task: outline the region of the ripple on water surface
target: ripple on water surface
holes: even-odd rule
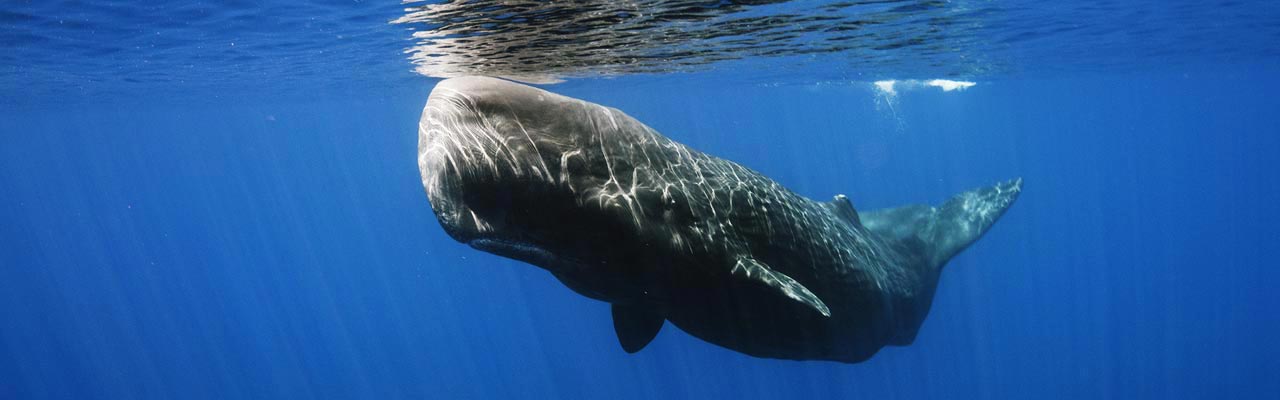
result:
[[[1196,1],[1110,1],[1074,2],[951,0],[784,1],[780,0],[731,1],[587,0],[560,2],[508,0],[451,1],[151,2],[12,1],[0,3],[0,89],[7,93],[122,91],[131,93],[158,88],[222,87],[312,90],[342,84],[368,88],[412,82],[413,72],[432,77],[484,74],[541,82],[580,77],[710,71],[748,82],[775,83],[841,80],[929,79],[984,80],[1016,75],[1044,76],[1062,73],[1156,69],[1195,63],[1275,63],[1280,56],[1280,2]]]

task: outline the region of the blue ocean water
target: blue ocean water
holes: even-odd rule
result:
[[[827,2],[638,2],[653,13],[611,9],[596,3],[548,11],[522,2],[422,3],[331,1],[267,3],[14,1],[0,9],[0,399],[246,398],[1110,398],[1143,399],[1280,398],[1279,276],[1273,256],[1277,231],[1280,60],[1280,8],[1274,2],[1112,2],[1070,3],[953,1]],[[814,199],[845,192],[861,210],[942,200],[958,191],[1020,176],[1025,193],[992,231],[948,265],[921,334],[912,346],[887,348],[863,364],[757,359],[710,345],[669,326],[642,352],[628,356],[616,342],[607,305],[575,294],[538,268],[476,251],[449,239],[432,216],[416,167],[417,122],[428,92],[439,78],[468,72],[561,82],[543,88],[621,109],[678,141],[749,166]],[[938,78],[976,83],[953,92],[906,81]],[[872,82],[898,79],[892,95]],[[585,19],[581,9],[620,19]]]

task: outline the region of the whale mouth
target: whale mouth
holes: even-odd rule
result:
[[[478,250],[513,259],[527,262],[543,266],[548,266],[558,257],[540,245],[528,241],[504,238],[478,238],[466,242],[470,246]]]

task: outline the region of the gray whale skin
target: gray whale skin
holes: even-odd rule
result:
[[[451,237],[474,248],[544,268],[576,293],[611,304],[615,331],[623,349],[632,354],[650,343],[667,320],[696,338],[753,356],[800,360],[864,361],[886,345],[908,345],[913,341],[929,309],[942,266],[991,227],[1020,194],[1021,179],[961,193],[937,207],[914,205],[859,213],[842,194],[825,203],[805,198],[753,170],[679,144],[618,110],[504,80],[479,76],[445,79],[432,90],[419,123],[418,163],[428,199],[441,225]]]

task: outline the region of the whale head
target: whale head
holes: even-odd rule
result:
[[[419,125],[419,166],[425,190],[440,223],[451,237],[480,250],[531,263],[560,274],[571,274],[571,270],[617,268],[657,252],[653,246],[671,246],[671,227],[688,218],[689,210],[677,210],[683,199],[659,171],[670,171],[672,160],[687,150],[617,110],[554,94],[540,89],[493,78],[467,77],[444,80],[432,90]]]

